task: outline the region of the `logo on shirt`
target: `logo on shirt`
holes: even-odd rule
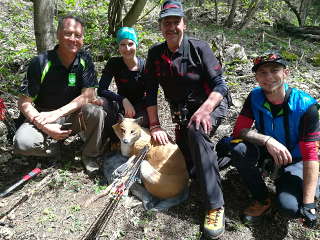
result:
[[[73,86],[71,87],[75,86],[76,82],[76,74],[74,73],[69,73],[68,80],[68,86]]]

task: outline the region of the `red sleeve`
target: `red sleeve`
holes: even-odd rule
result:
[[[319,150],[318,142],[316,141],[307,142],[303,141],[300,141],[299,144],[302,157],[302,160],[305,161],[318,161],[318,148]]]
[[[232,135],[234,138],[238,138],[241,130],[245,128],[251,128],[253,124],[254,120],[251,118],[247,117],[243,115],[239,115],[236,121],[233,131]]]

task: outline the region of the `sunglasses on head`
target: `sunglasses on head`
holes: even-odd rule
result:
[[[281,59],[282,59],[282,57],[276,54],[272,53],[273,54],[269,54],[264,56],[260,56],[254,59],[253,60],[254,65],[260,64],[260,63],[268,61],[275,61]]]

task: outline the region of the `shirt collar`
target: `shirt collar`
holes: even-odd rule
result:
[[[58,57],[57,49],[59,48],[59,44],[58,44],[54,47],[53,52],[53,56],[55,65],[59,66],[63,66],[64,68],[64,66],[60,60],[59,55]],[[80,50],[77,54],[75,59],[72,64],[69,68],[69,69],[73,69],[72,68],[77,66],[80,62]]]
[[[183,55],[183,42],[185,41],[182,40],[180,45],[178,49],[178,51],[174,52],[174,53],[170,51],[169,47],[168,49],[167,41],[165,42],[166,50],[167,52],[168,50],[169,55],[177,54],[182,55]]]

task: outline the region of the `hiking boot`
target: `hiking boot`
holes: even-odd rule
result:
[[[271,199],[267,198],[264,202],[260,202],[256,200],[252,202],[252,204],[244,210],[242,218],[242,221],[245,223],[255,223],[260,221],[265,214],[271,210]]]
[[[216,239],[218,238],[224,233],[225,229],[225,221],[224,208],[222,207],[218,209],[213,209],[208,211],[207,215],[205,216],[204,227],[203,231],[205,236],[208,238],[212,239]]]
[[[99,170],[99,166],[97,162],[95,157],[82,156],[82,161],[86,170],[88,174],[91,174]]]

